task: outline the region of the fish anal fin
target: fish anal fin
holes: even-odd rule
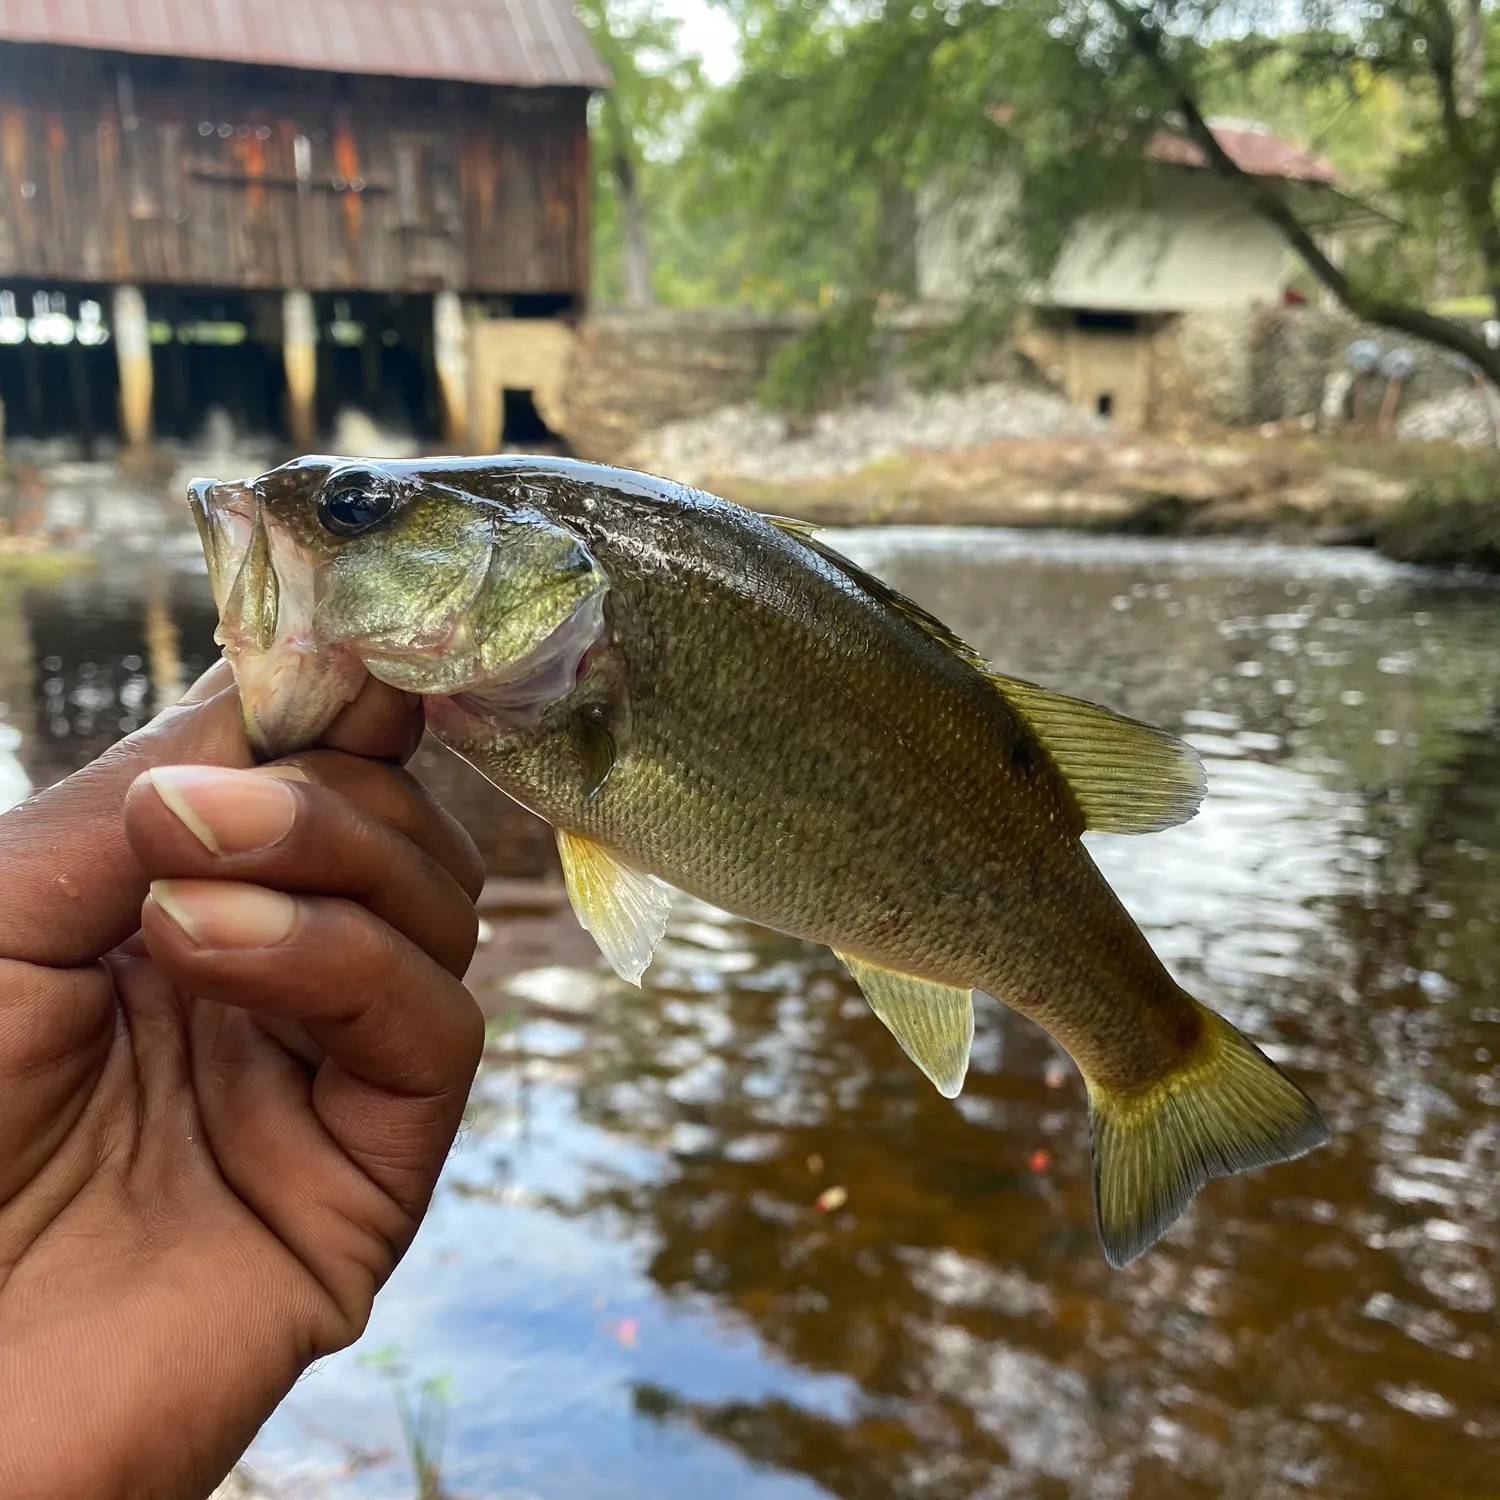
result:
[[[953,1098],[960,1092],[967,1071],[974,1029],[972,990],[948,986],[900,973],[842,953],[838,953],[872,1008],[906,1052],[945,1097]]]
[[[600,843],[559,828],[556,836],[569,898],[579,922],[594,938],[607,962],[622,979],[637,987],[665,930],[671,903],[670,889],[653,877],[628,867]]]
[[[1087,1079],[1094,1161],[1094,1201],[1100,1238],[1109,1264],[1121,1268],[1151,1247],[1181,1214],[1199,1188],[1210,1179],[1298,1158],[1329,1140],[1328,1128],[1314,1103],[1231,1024],[1198,1005],[1204,1023],[1202,1040],[1180,1067],[1149,1088],[1126,1095],[1113,1094]]]
[[[1194,817],[1207,790],[1203,763],[1190,745],[1169,733],[1089,702],[1054,693],[1037,685],[986,670],[984,675],[1037,737],[1070,787],[1088,829],[1118,833],[1158,832]]]

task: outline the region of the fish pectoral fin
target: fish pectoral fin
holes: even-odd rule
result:
[[[1107,1260],[1118,1269],[1154,1245],[1207,1180],[1294,1159],[1327,1142],[1329,1130],[1315,1104],[1230,1023],[1193,1001],[1203,1020],[1203,1038],[1186,1060],[1152,1086],[1127,1095],[1115,1094],[1086,1078],[1093,1149],[1095,1218]]]
[[[972,990],[943,985],[897,972],[842,953],[835,953],[854,978],[876,1015],[882,1020],[905,1051],[945,1097],[953,1098],[961,1091],[967,1070],[974,1029]]]
[[[652,876],[630,868],[599,843],[559,828],[555,832],[569,898],[579,922],[594,938],[605,959],[620,977],[637,988],[665,929],[671,903],[671,890]]]
[[[1183,823],[1195,815],[1207,790],[1204,768],[1194,748],[1175,736],[1092,703],[1057,694],[1037,685],[986,670],[984,675],[1034,732],[1066,780],[1083,815],[1086,828],[1104,832],[1143,833],[1159,831]]]

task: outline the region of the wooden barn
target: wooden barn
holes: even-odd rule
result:
[[[588,99],[609,81],[565,0],[0,0],[0,391],[12,432],[120,432],[133,447],[150,442],[153,432],[187,437],[212,403],[303,445],[313,443],[345,402],[392,415],[431,440],[487,449],[501,440],[507,398],[520,410],[537,376],[520,367],[546,360],[547,330],[582,310],[589,280]]]

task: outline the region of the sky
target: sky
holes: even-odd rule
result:
[[[737,62],[734,27],[723,11],[711,6],[704,0],[664,0],[663,9],[668,13],[680,17],[683,23],[681,37],[685,49],[697,53],[703,60],[706,74],[716,84],[725,82],[735,69]]]

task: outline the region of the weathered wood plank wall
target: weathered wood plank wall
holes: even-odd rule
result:
[[[0,276],[84,282],[346,290],[585,295],[588,273],[587,90],[567,88],[513,89],[104,54],[76,49],[0,44]]]

